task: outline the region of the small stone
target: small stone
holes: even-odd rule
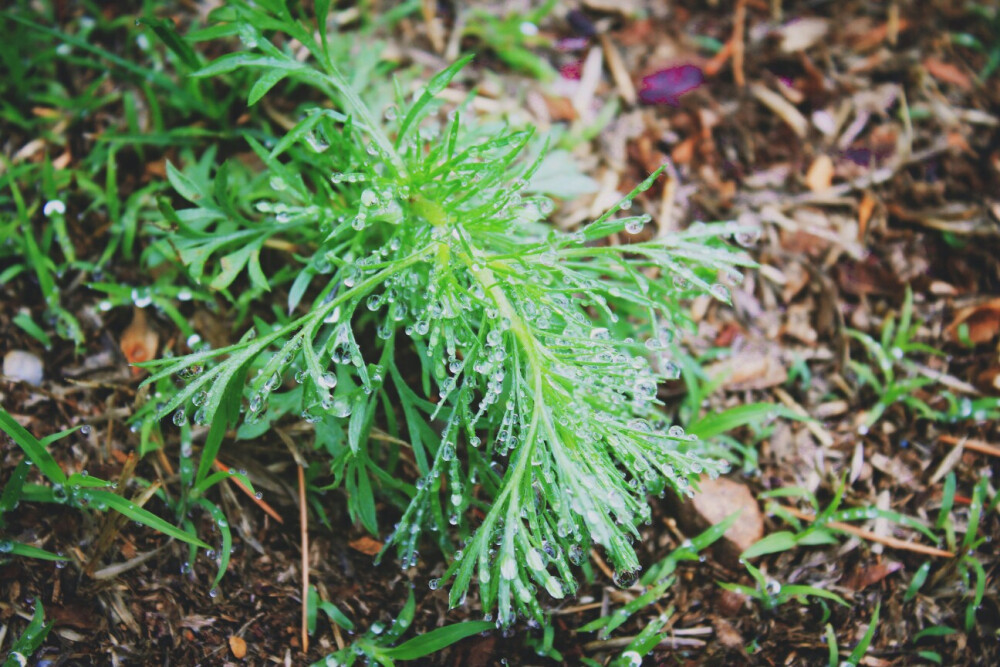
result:
[[[715,545],[714,552],[721,562],[731,567],[737,567],[741,553],[760,539],[764,533],[764,523],[757,501],[745,485],[725,478],[713,479],[704,477],[698,481],[698,491],[693,497],[678,505],[677,520],[685,533],[693,536],[722,521],[734,512],[741,511],[739,516]]]
[[[31,352],[14,349],[5,354],[3,364],[3,374],[12,380],[23,381],[36,386],[41,384],[43,377],[43,365],[41,360]]]

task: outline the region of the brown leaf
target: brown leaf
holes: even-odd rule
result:
[[[715,550],[720,559],[731,567],[735,567],[742,552],[762,537],[764,532],[763,519],[756,500],[745,485],[725,478],[713,479],[702,477],[698,483],[698,491],[693,497],[679,505],[677,519],[687,534],[697,534],[720,522],[735,512],[741,513],[717,543]]]
[[[782,384],[787,378],[787,371],[780,360],[779,349],[770,346],[758,345],[749,345],[735,352],[728,358],[710,365],[705,369],[709,377],[715,379],[721,377],[723,386],[730,391],[758,390]]]
[[[351,548],[365,555],[373,556],[379,553],[383,547],[383,543],[369,536],[363,536],[348,543]]]
[[[994,339],[1000,331],[1000,299],[993,299],[984,303],[959,310],[952,322],[946,329],[945,333],[951,340],[956,341],[960,340],[960,328],[965,326],[968,338],[973,344],[985,343]]]
[[[882,562],[872,565],[861,563],[857,568],[844,578],[841,584],[848,589],[855,591],[860,591],[879,582],[889,575],[901,569],[903,564],[896,562]]]
[[[932,57],[928,57],[923,61],[923,65],[927,72],[936,79],[942,82],[954,85],[964,91],[969,91],[972,87],[972,82],[970,76],[954,65],[941,61]]]
[[[239,659],[243,659],[247,652],[247,646],[245,641],[243,638],[234,635],[229,638],[229,646],[235,658]]]
[[[899,282],[889,269],[881,264],[876,258],[870,257],[865,261],[847,261],[839,263],[836,267],[836,274],[838,286],[846,293],[858,296],[865,295],[873,295],[894,296],[899,294],[901,289]]]

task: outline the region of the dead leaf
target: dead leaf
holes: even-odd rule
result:
[[[243,659],[247,652],[247,646],[245,641],[243,638],[234,635],[229,638],[229,646],[235,658],[239,659]]]
[[[969,91],[972,87],[972,82],[970,76],[954,65],[942,61],[932,57],[928,57],[922,63],[924,67],[930,75],[941,82],[954,85],[963,91]]]
[[[717,543],[715,551],[721,560],[731,567],[736,567],[742,552],[762,537],[764,533],[764,523],[757,501],[745,485],[725,478],[713,479],[704,477],[699,480],[697,493],[678,507],[677,518],[686,533],[697,534],[720,522],[735,512],[740,512],[739,516]]]
[[[807,172],[805,179],[806,184],[812,192],[819,192],[827,190],[831,187],[834,174],[834,165],[832,160],[828,155],[822,154],[815,158]]]
[[[723,387],[730,391],[758,390],[782,384],[787,378],[787,372],[780,359],[779,350],[773,346],[757,345],[749,345],[735,352],[728,358],[710,365],[705,370],[708,376],[714,380],[721,377]]]
[[[363,554],[371,556],[377,555],[383,547],[383,543],[369,536],[363,536],[348,543],[351,548]]]
[[[120,342],[120,349],[130,364],[148,361],[155,358],[158,345],[158,333],[149,324],[142,308],[134,308],[132,321],[122,334]],[[132,375],[138,375],[144,372],[142,368],[132,367]]]
[[[987,302],[961,309],[956,314],[952,322],[945,330],[945,334],[953,341],[960,341],[960,329],[965,326],[965,334],[972,343],[977,344],[989,342],[995,338],[1000,330],[1000,299],[992,299]]]
[[[841,581],[841,585],[855,592],[863,590],[881,581],[886,577],[902,568],[902,564],[897,562],[881,562],[874,565],[861,564]]]

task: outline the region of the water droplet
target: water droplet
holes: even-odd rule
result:
[[[172,417],[172,421],[174,425],[178,426],[182,426],[186,424],[186,414],[184,408],[178,408],[174,413]]]
[[[724,285],[718,283],[711,285],[709,290],[712,296],[717,299],[726,303],[731,303],[731,297],[729,289]]]
[[[332,372],[326,372],[321,375],[318,382],[322,387],[329,389],[336,387],[338,381],[336,375]]]
[[[627,221],[625,225],[625,230],[630,234],[636,234],[640,233],[643,229],[645,225],[644,221],[640,218],[632,218]]]
[[[46,217],[50,217],[54,215],[64,215],[66,211],[66,204],[60,200],[48,200],[43,207],[43,213]]]
[[[147,288],[141,290],[137,288],[133,288],[131,292],[131,297],[135,306],[139,308],[144,308],[148,306],[152,303],[152,296],[150,290]]]

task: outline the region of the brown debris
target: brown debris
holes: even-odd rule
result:
[[[735,512],[740,512],[739,516],[715,545],[715,552],[724,563],[731,567],[736,567],[741,553],[763,536],[764,532],[763,518],[756,500],[746,486],[726,478],[711,479],[704,476],[698,483],[698,490],[693,497],[680,504],[679,508],[678,521],[687,534],[694,535],[723,520]]]

